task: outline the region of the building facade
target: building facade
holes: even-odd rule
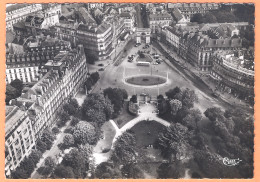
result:
[[[112,53],[113,49],[112,45],[113,37],[113,30],[111,25],[107,23],[102,23],[101,25],[97,26],[89,26],[84,24],[80,24],[77,30],[77,40],[78,44],[82,44],[86,50],[87,49],[96,52],[97,56],[101,60],[108,58]]]
[[[134,15],[130,14],[132,13],[126,12],[124,12],[120,14],[120,18],[121,16],[124,20],[124,26],[127,31],[134,32],[135,30],[135,19]]]
[[[188,46],[187,51],[187,55],[186,57],[188,61],[202,71],[209,71],[212,66],[212,62],[211,57],[214,51],[221,50],[238,50],[242,48],[242,39],[238,38],[215,39],[212,39],[205,35],[199,32],[197,33],[192,33],[187,36],[187,40],[184,45]]]
[[[39,43],[38,42],[36,46],[30,46],[30,41],[22,54],[17,54],[7,53],[6,56],[6,83],[10,84],[13,80],[18,79],[22,81],[24,82],[22,83],[29,83],[38,81],[39,77],[39,75],[40,67],[44,65],[48,60],[53,59],[55,55],[59,53],[59,51],[63,51],[72,49],[69,42],[61,41],[57,41],[57,40],[53,42],[53,39],[49,39],[45,38],[44,42]],[[52,43],[51,45],[49,42],[50,40]]]
[[[27,16],[35,13],[42,10],[42,4],[13,4],[15,5],[11,5],[7,7],[6,8],[6,29],[9,30],[13,30],[13,24],[14,24],[21,21],[25,20]]]
[[[235,56],[234,51],[218,51],[213,54],[212,59],[212,64],[213,62],[212,68],[210,72],[210,75],[215,81],[218,85],[218,88],[229,93],[232,93],[243,98],[254,97],[254,65],[253,60],[247,60],[241,55],[236,55]]]
[[[168,3],[168,9],[178,8],[188,21],[194,14],[201,13],[199,14],[204,14],[210,11],[219,9],[220,8],[220,4],[218,3],[173,3]]]
[[[170,14],[166,13],[163,13],[159,14],[150,14],[149,17],[149,25],[152,32],[153,33],[155,33],[159,31],[159,27],[169,26],[172,20],[172,18]]]
[[[29,88],[27,92],[22,94],[22,96],[16,99],[11,100],[10,104],[17,109],[16,113],[6,117],[6,144],[8,148],[9,155],[6,156],[6,172],[13,170],[19,165],[23,158],[25,156],[30,154],[32,148],[40,137],[45,128],[53,126],[57,119],[58,114],[68,97],[75,95],[87,77],[87,65],[83,46],[79,46],[77,49],[66,51],[62,51],[51,60],[48,61],[41,69],[41,78],[33,87]],[[13,142],[21,148],[22,153],[22,157],[15,153],[15,150],[20,154],[20,149],[15,149],[14,151],[17,160],[10,161],[10,152],[13,156],[12,148],[9,143],[10,135]],[[25,144],[25,148],[27,148],[27,143],[30,143],[28,150],[23,151],[23,144],[20,140],[22,139]],[[19,134],[12,136],[11,130]],[[19,137],[18,145],[16,143],[17,137]],[[27,140],[29,136],[31,140]]]
[[[32,125],[30,120],[28,117],[27,112],[20,108],[16,106],[6,106],[6,113],[5,134],[5,172],[6,176],[9,176],[14,169],[20,164],[23,159],[31,153],[31,151],[35,146],[35,138]]]

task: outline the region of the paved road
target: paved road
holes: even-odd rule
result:
[[[136,19],[137,27],[140,28],[144,28],[144,27],[141,14],[141,6],[142,5],[138,4],[136,6]]]
[[[212,96],[213,91],[212,90],[203,80],[191,71],[188,68],[193,69],[192,66],[187,63],[187,68],[182,66],[174,60],[178,60],[180,62],[185,62],[184,60],[175,54],[177,53],[171,52],[169,53],[163,49],[162,48],[160,45],[162,43],[154,42],[153,43],[153,44],[157,49],[160,52],[169,57],[170,61],[167,59],[165,59],[165,61],[171,68],[176,70],[183,76],[188,78],[194,85],[201,93],[205,93],[207,96],[209,98],[218,102],[223,108],[227,108],[234,107],[234,105],[237,107],[239,107],[246,111],[253,114],[253,109],[250,108],[246,106],[230,103],[232,101],[225,98],[220,97],[218,98],[217,99]]]

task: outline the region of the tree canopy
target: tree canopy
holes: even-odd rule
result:
[[[96,123],[100,126],[106,121],[110,119],[113,112],[113,107],[110,100],[107,98],[105,98],[103,94],[92,93],[94,94],[89,94],[87,98],[84,101],[82,105],[82,112],[86,120],[90,122]]]
[[[91,124],[88,122],[84,121],[80,121],[75,127],[73,131],[73,133],[74,139],[77,144],[93,144],[97,141],[97,137],[95,127]]]
[[[104,90],[104,96],[109,98],[110,99],[112,104],[113,104],[114,113],[113,114],[115,117],[119,115],[120,112],[123,107],[124,102],[125,101],[123,100],[128,98],[128,95],[125,89],[116,88],[112,88],[110,87]]]

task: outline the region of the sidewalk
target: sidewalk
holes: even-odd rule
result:
[[[32,180],[33,179],[37,179],[41,178],[41,175],[37,172],[38,168],[39,168],[44,164],[44,160],[48,157],[53,157],[51,158],[56,159],[56,155],[58,155],[60,151],[59,147],[58,149],[58,144],[62,143],[63,141],[63,137],[67,134],[63,132],[65,131],[65,130],[69,125],[70,121],[68,121],[65,126],[60,129],[60,132],[56,137],[50,150],[48,150],[44,153],[43,154],[43,155],[40,160],[37,164],[36,167],[31,175]]]

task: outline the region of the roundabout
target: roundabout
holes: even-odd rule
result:
[[[154,75],[137,75],[139,76],[134,76],[126,78],[125,81],[127,83],[132,85],[143,86],[150,86],[159,85],[163,84],[167,82],[167,79],[163,77]]]

